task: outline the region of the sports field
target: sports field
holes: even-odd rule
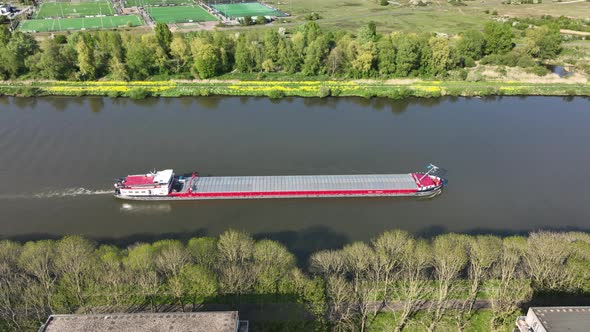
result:
[[[19,24],[19,30],[26,32],[45,32],[54,31],[75,30],[90,29],[113,28],[123,26],[138,26],[144,24],[138,15],[125,15],[123,16],[108,16],[104,17],[82,18],[50,19],[24,20]]]
[[[280,17],[285,16],[285,14],[277,10],[272,9],[257,2],[252,2],[248,3],[219,4],[209,5],[213,8],[218,11],[224,16],[233,18],[237,17],[254,16],[275,16]]]
[[[196,3],[192,0],[125,0],[125,7],[129,7],[136,6],[141,7],[152,6],[156,6],[179,5],[193,5]]]
[[[169,7],[147,7],[147,11],[154,20],[159,23],[175,23],[196,22],[215,21],[218,19],[199,6],[171,6]]]
[[[114,10],[110,1],[102,0],[93,0],[95,1],[81,2],[46,2],[42,3],[37,10],[35,17],[36,19],[56,17],[80,17],[98,15],[114,15]]]

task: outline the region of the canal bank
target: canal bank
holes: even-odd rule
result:
[[[68,81],[8,81],[0,82],[0,94],[11,96],[93,96],[126,97],[141,99],[149,97],[214,96],[261,96],[276,99],[284,97],[362,97],[366,98],[377,97],[400,99],[410,97],[431,98],[445,96],[462,96],[466,97],[483,96],[590,96],[590,83],[563,82],[491,81],[433,81],[405,79],[406,80],[359,80],[339,81],[335,80],[283,81],[208,80],[202,81],[95,81],[80,82]]]

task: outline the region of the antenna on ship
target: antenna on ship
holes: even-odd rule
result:
[[[434,165],[431,162],[427,167],[427,169],[430,169],[418,180],[420,181],[433,172],[435,172],[440,169],[439,167]]]

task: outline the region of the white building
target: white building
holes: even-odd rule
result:
[[[573,306],[569,307],[530,307],[526,316],[519,317],[516,321],[516,332],[559,332],[563,331],[572,332],[585,332],[590,331],[590,307],[586,306]]]

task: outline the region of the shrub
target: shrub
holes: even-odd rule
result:
[[[273,89],[268,93],[268,97],[272,99],[279,99],[284,97],[285,96],[283,91],[275,89]]]
[[[476,65],[475,61],[474,59],[470,57],[466,57],[464,60],[464,67],[475,67]]]
[[[33,87],[20,87],[16,92],[16,94],[25,97],[31,97],[38,96],[41,94],[41,90],[39,88]]]
[[[135,99],[144,99],[150,95],[150,92],[143,88],[133,88],[129,90],[128,95],[130,98]]]
[[[535,66],[526,68],[525,69],[526,72],[534,74],[538,76],[543,76],[547,75],[550,71],[546,68],[542,66]]]
[[[389,0],[379,0],[379,4],[382,6],[387,6],[389,4],[388,1]]]
[[[329,87],[324,86],[320,86],[318,91],[318,95],[320,98],[324,98],[329,96],[331,95],[331,91]]]

